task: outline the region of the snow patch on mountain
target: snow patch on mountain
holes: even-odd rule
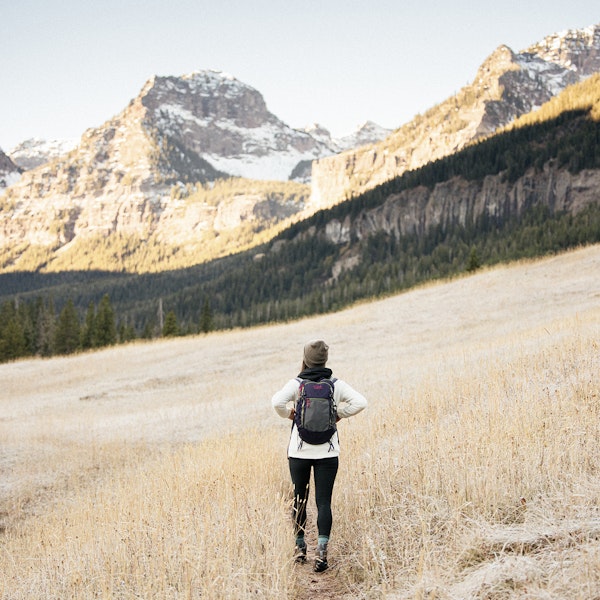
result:
[[[552,97],[559,94],[566,86],[573,82],[573,77],[570,71],[566,71],[555,64],[545,61],[537,56],[525,53],[515,55],[515,62],[538,86],[543,87],[549,91]]]
[[[258,156],[250,154],[238,157],[226,157],[213,154],[209,154],[204,157],[215,169],[236,176],[251,179],[285,181],[289,179],[294,168],[303,160],[313,160],[313,156],[305,156],[293,151],[287,151]]]
[[[355,132],[349,135],[334,140],[342,152],[343,151],[378,142],[383,140],[391,134],[393,130],[384,128],[372,121],[367,121],[359,126]]]
[[[180,132],[184,133],[193,132],[189,125],[193,123],[200,127],[207,127],[210,123],[210,119],[206,118],[201,118],[193,114],[192,112],[177,104],[161,104],[156,111],[157,117],[157,122],[160,126],[163,133],[174,135]],[[177,125],[177,129],[173,127]]]
[[[20,167],[27,170],[49,162],[53,159],[68,153],[76,147],[79,140],[77,138],[69,139],[63,139],[47,140],[39,138],[31,138],[22,142],[13,148],[8,154],[13,162]]]
[[[191,90],[202,95],[210,96],[217,93],[222,96],[233,98],[239,96],[242,91],[250,87],[229,73],[218,70],[209,69],[194,71],[188,74],[183,75],[180,79],[188,83]]]
[[[4,188],[7,188],[14,184],[18,182],[21,177],[21,173],[18,171],[4,171],[0,170],[0,194],[3,192]]]
[[[306,133],[316,140],[328,147],[335,147],[336,145],[331,135],[330,131],[320,124],[318,123],[312,123],[301,130]]]

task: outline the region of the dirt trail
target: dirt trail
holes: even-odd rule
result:
[[[304,565],[296,567],[298,592],[294,596],[293,600],[343,600],[347,598],[347,593],[341,584],[339,577],[339,573],[340,565],[333,563],[328,570],[322,573],[314,573],[312,566],[312,561]]]

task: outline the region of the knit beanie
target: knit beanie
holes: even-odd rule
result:
[[[315,340],[307,343],[304,347],[304,362],[308,368],[313,367],[324,366],[328,359],[328,344],[327,346],[323,340]]]

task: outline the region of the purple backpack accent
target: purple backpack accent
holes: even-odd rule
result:
[[[312,445],[317,445],[329,442],[336,431],[337,408],[334,399],[334,385],[335,379],[324,379],[317,382],[298,378],[300,385],[295,410],[294,422],[301,440]]]

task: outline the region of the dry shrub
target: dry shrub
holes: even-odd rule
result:
[[[500,351],[492,346],[483,352],[433,357],[436,368],[412,389],[387,397],[380,410],[371,411],[369,422],[354,430],[351,444],[344,444],[343,484],[337,487],[337,505],[343,516],[336,521],[336,537],[342,538],[340,553],[349,568],[345,570],[348,589],[376,588],[391,598],[418,597],[494,598],[509,597],[497,590],[490,592],[490,574],[468,579],[472,570],[503,563],[499,586],[516,592],[537,589],[541,597],[565,597],[551,588],[557,581],[549,573],[557,568],[541,556],[553,554],[566,561],[575,548],[587,547],[587,566],[573,570],[571,585],[581,585],[580,576],[599,595],[598,577],[586,579],[591,563],[600,568],[595,548],[600,531],[598,466],[600,462],[600,394],[597,374],[600,370],[598,347],[600,314],[596,311],[583,318],[565,321],[512,338]],[[513,574],[520,583],[509,584],[513,555],[527,556],[535,574],[520,579],[518,568]],[[448,594],[453,585],[459,590],[458,595]],[[470,582],[471,588],[460,587],[464,580]]]
[[[288,486],[282,484],[281,454],[274,450],[272,441],[254,432],[155,452],[145,447],[116,447],[112,469],[107,456],[104,462],[102,477],[92,484],[72,488],[68,497],[46,514],[26,519],[5,534],[3,579],[11,598],[181,598],[194,597],[211,598],[286,598],[290,580],[291,560],[282,561],[282,556],[290,555]]]

